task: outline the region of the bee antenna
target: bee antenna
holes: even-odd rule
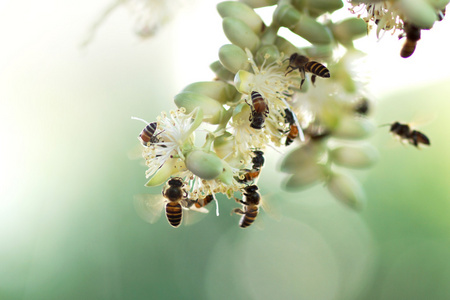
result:
[[[146,124],[150,124],[148,122],[143,119],[135,117],[132,116],[131,119],[138,120],[144,122]]]
[[[390,126],[393,124],[387,123],[386,124],[382,124],[377,127],[380,127]]]

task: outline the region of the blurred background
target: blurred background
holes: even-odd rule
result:
[[[371,170],[354,172],[365,188],[368,201],[363,212],[354,212],[336,201],[321,185],[300,193],[285,193],[278,188],[285,175],[275,171],[279,156],[266,157],[267,164],[260,180],[262,194],[271,192],[282,216],[279,222],[261,213],[263,228],[239,229],[237,216],[228,215],[236,203],[222,198],[219,218],[210,212],[199,224],[172,229],[163,217],[155,224],[147,224],[138,217],[133,208],[133,194],[160,193],[160,189],[145,188],[145,167],[139,156],[138,136],[144,125],[131,119],[131,115],[152,121],[163,110],[174,109],[173,96],[189,83],[213,79],[209,64],[216,60],[219,47],[227,42],[221,28],[221,20],[214,7],[219,1],[196,0],[182,6],[175,18],[150,39],[142,40],[133,33],[130,11],[124,6],[118,7],[104,20],[89,45],[80,47],[89,35],[89,30],[113,0],[81,1],[14,1],[2,0],[0,6],[0,122],[0,299],[343,299],[450,299],[450,174],[449,111],[450,77],[447,36],[450,30],[450,19],[445,19],[428,32],[424,32],[414,55],[406,60],[399,57],[402,41],[388,33],[377,43],[375,35],[358,45],[369,53],[367,73],[372,75],[371,87],[375,102],[375,123],[410,122],[428,117],[431,121],[419,128],[431,139],[432,147],[420,150],[394,140],[387,127],[379,128],[370,140],[380,151],[380,161]]]

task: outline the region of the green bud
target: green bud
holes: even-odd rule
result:
[[[169,177],[179,172],[179,170],[183,168],[184,164],[178,159],[168,159],[162,166],[161,168],[157,170],[157,171],[145,185],[145,186],[149,187],[161,185],[167,181]]]
[[[225,68],[220,61],[215,61],[210,65],[210,69],[214,72],[218,79],[219,79],[225,82],[232,81],[234,77],[235,74],[230,72],[230,71]]]
[[[248,5],[252,8],[257,8],[269,6],[276,5],[278,0],[240,0],[240,2],[242,2]]]
[[[224,67],[230,71],[230,72],[235,73],[242,69],[243,70],[247,69],[248,65],[248,58],[246,54],[242,48],[232,44],[228,44],[222,46],[219,50],[219,57],[220,61]]]
[[[363,20],[359,18],[349,18],[332,26],[332,31],[334,36],[342,45],[347,46],[352,46],[352,42],[356,39],[367,35],[367,23]]]
[[[284,189],[288,191],[293,192],[301,190],[306,188],[321,181],[325,178],[324,173],[324,167],[321,165],[311,163],[306,165],[300,169],[294,174],[287,178],[287,180],[282,184]]]
[[[174,102],[179,108],[183,107],[186,109],[186,113],[191,113],[196,107],[200,108],[203,112],[203,121],[213,124],[218,124],[222,118],[225,113],[225,110],[221,104],[217,101],[207,96],[200,94],[192,92],[181,92],[175,96]]]
[[[255,59],[257,63],[261,65],[264,61],[265,59],[266,61],[266,65],[267,65],[275,61],[280,58],[280,53],[278,49],[275,45],[267,45],[260,47],[256,54]],[[267,54],[268,58],[266,60],[266,56]]]
[[[233,117],[233,121],[240,123],[245,122],[249,120],[249,116],[251,112],[251,110],[248,104],[244,102],[236,106],[235,110],[234,108],[232,119]]]
[[[301,17],[301,16],[300,12],[295,9],[296,8],[289,4],[283,4],[285,5],[278,6],[275,12],[274,13],[274,18],[280,25],[285,27],[290,28],[294,26],[300,21]]]
[[[433,6],[436,10],[441,10],[443,9],[448,5],[449,1],[450,0],[428,0],[427,2]]]
[[[234,80],[234,83],[237,90],[241,93],[250,94],[252,87],[250,84],[254,81],[254,74],[243,70],[241,70],[236,73]]]
[[[365,201],[365,197],[364,192],[359,184],[356,180],[351,177],[342,174],[338,174],[334,173],[336,174],[332,174],[330,179],[327,183],[327,187],[331,194],[336,198],[348,206],[352,208],[357,210],[361,209]]]
[[[333,132],[333,137],[344,139],[362,139],[367,137],[373,133],[376,128],[374,124],[369,120],[365,118],[355,118],[350,116],[346,116],[340,120],[339,124]]]
[[[324,154],[325,148],[321,143],[310,143],[303,145],[287,154],[282,161],[278,169],[283,172],[292,174],[300,172],[304,168],[310,165],[316,165],[320,157]]]
[[[275,41],[275,45],[276,45],[280,52],[282,52],[286,55],[289,56],[294,53],[298,52],[298,48],[295,46],[290,42],[282,37],[278,36]]]
[[[333,162],[337,165],[343,166],[343,167],[359,169],[360,168],[366,168],[372,166],[378,159],[378,152],[373,146],[367,145],[355,147],[353,146],[341,146],[334,149],[329,152],[330,157]]]
[[[305,8],[307,0],[292,0],[291,3],[297,10],[301,11]]]
[[[204,95],[218,101],[222,104],[231,103],[229,102],[234,102],[240,99],[240,95],[239,94],[234,86],[225,82],[219,81],[207,81],[203,82],[196,82],[189,85],[184,88],[181,92],[191,92]]]
[[[314,11],[320,14],[327,12],[331,13],[343,7],[343,3],[342,0],[306,0],[306,4],[307,8],[311,11]]]
[[[244,3],[232,1],[225,1],[221,2],[217,5],[217,9],[222,18],[228,17],[232,17],[241,20],[251,28],[253,32],[257,34],[261,33],[265,26],[261,18],[251,7]]]
[[[308,41],[313,44],[330,44],[332,41],[332,36],[330,30],[324,25],[318,22],[314,19],[306,15],[304,15],[296,26],[290,29],[295,33],[302,37]]]
[[[434,23],[437,19],[437,15],[435,10],[432,5],[430,5],[427,1],[423,0],[398,0],[398,2],[406,20],[411,23],[420,28],[424,29],[428,29],[432,27]]]
[[[215,152],[220,158],[224,158],[224,157],[229,155],[229,153],[233,152],[234,141],[234,137],[231,133],[227,132],[224,133],[224,134],[214,139],[213,147]]]
[[[260,44],[260,40],[259,38],[246,23],[238,19],[229,17],[224,18],[222,23],[224,32],[230,42],[242,48],[243,49],[247,48],[253,52],[258,48]]]
[[[232,183],[233,176],[233,172],[231,167],[225,162],[223,162],[223,170],[216,179],[222,181],[224,184],[229,185]]]
[[[333,50],[335,46],[331,44],[328,45],[319,45],[312,47],[308,47],[302,48],[301,47],[300,52],[304,52],[302,54],[307,56],[309,57],[313,57],[316,59],[326,59],[330,57],[332,57],[333,51]]]
[[[224,171],[224,167],[221,159],[215,154],[211,152],[206,152],[202,150],[194,150],[186,155],[186,167],[194,174],[205,180],[211,180],[216,178]]]

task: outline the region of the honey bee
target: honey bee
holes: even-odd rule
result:
[[[142,218],[150,223],[156,222],[159,218],[164,207],[167,220],[172,227],[178,227],[181,223],[183,216],[183,209],[189,209],[186,206],[188,194],[186,187],[186,183],[179,177],[175,177],[168,180],[162,191],[162,196],[154,195],[142,195],[135,197],[135,204],[138,212]]]
[[[245,228],[251,225],[255,220],[258,214],[261,197],[258,191],[258,187],[255,185],[245,186],[243,193],[243,200],[238,200],[239,203],[243,204],[243,208],[236,208],[231,212],[233,212],[242,216],[240,220],[239,225],[241,228]]]
[[[416,47],[417,42],[421,39],[421,29],[418,27],[412,24],[405,22],[404,25],[404,33],[403,33],[398,37],[401,38],[405,36],[406,36],[406,38],[405,42],[402,47],[400,54],[402,58],[407,58],[411,56],[414,52]]]
[[[244,175],[243,173],[244,178],[237,178],[238,182],[243,183],[245,183],[254,180],[259,177],[259,175],[261,171],[261,169],[264,164],[265,160],[263,154],[264,154],[261,150],[256,150],[252,152],[256,155],[252,158],[252,164],[253,162],[252,169],[250,170],[246,169]]]
[[[285,144],[286,146],[290,145],[299,134],[299,131],[297,125],[295,124],[295,120],[292,111],[288,109],[285,109],[285,122],[289,124],[290,128],[288,132],[288,136],[287,136]]]
[[[390,127],[390,132],[409,142],[411,144],[417,147],[421,144],[426,145],[431,145],[429,140],[427,136],[420,132],[416,130],[411,130],[410,126],[407,124],[402,124],[398,122],[394,122]]]
[[[153,122],[149,123],[146,121],[142,119],[134,117],[131,118],[137,120],[138,120],[143,122],[147,124],[141,132],[138,137],[138,138],[143,146],[147,147],[151,144],[157,143],[161,141],[160,140],[157,136],[163,132],[164,131],[158,132],[160,133],[155,134],[157,127],[157,122]],[[165,147],[165,144],[160,146]]]
[[[363,116],[367,115],[369,113],[370,107],[369,100],[366,98],[361,98],[356,104],[353,108],[356,113]]]
[[[261,94],[255,91],[252,91],[251,96],[252,101],[252,105],[250,105],[246,100],[247,104],[251,107],[251,114],[249,118],[250,123],[251,122],[250,126],[255,129],[262,129],[264,123],[267,116],[269,112],[269,109],[267,104],[263,97],[262,98]]]
[[[311,61],[307,56],[301,55],[297,53],[293,53],[289,59],[289,66],[287,67],[285,75],[297,69],[298,69],[301,75],[302,81],[301,79],[300,90],[306,78],[305,72],[308,72],[313,74],[311,77],[312,84],[314,85],[316,77],[317,76],[324,78],[330,78],[330,73],[328,69],[324,65],[320,63],[315,61]]]

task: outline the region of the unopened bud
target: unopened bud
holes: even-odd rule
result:
[[[252,8],[258,8],[262,7],[271,6],[277,4],[277,1],[279,0],[241,0],[239,1],[245,3],[248,5]]]
[[[230,72],[235,73],[242,69],[245,70],[249,64],[248,63],[248,58],[246,54],[242,48],[233,44],[228,44],[222,46],[219,50],[219,57],[220,61],[224,67],[230,71]]]
[[[290,42],[282,37],[278,36],[277,37],[275,41],[275,44],[278,48],[281,53],[282,51],[285,55],[289,56],[294,53],[298,52],[298,48],[295,46]]]
[[[224,170],[222,161],[215,153],[211,152],[206,152],[202,150],[193,150],[186,155],[186,168],[194,174],[205,180],[211,180],[217,178]]]
[[[355,168],[357,169],[362,168],[366,168],[372,166],[378,159],[378,154],[377,150],[373,147],[369,145],[354,147],[356,146],[341,146],[334,149],[330,151],[330,157],[333,162],[338,165],[349,168]]]
[[[282,161],[278,169],[283,172],[292,174],[300,172],[305,166],[311,165],[316,165],[320,157],[324,154],[325,148],[321,143],[310,143],[303,145],[287,154]]]
[[[232,17],[241,20],[251,28],[253,32],[257,34],[261,33],[264,27],[264,24],[261,18],[250,6],[246,4],[241,2],[231,1],[220,2],[217,6],[217,9],[222,18],[228,17]]]
[[[222,118],[225,113],[224,107],[216,100],[204,95],[196,93],[190,92],[181,92],[175,96],[174,101],[178,108],[184,107],[187,114],[191,113],[194,109],[199,108],[203,111],[203,121],[213,124],[219,124]]]
[[[247,24],[240,20],[232,17],[225,17],[222,24],[224,32],[230,42],[242,48],[243,49],[247,48],[251,51],[255,51],[259,47],[260,43],[260,39],[252,30]]]
[[[333,35],[342,45],[347,46],[351,46],[353,41],[354,40],[363,36],[367,35],[367,23],[363,20],[359,18],[349,18],[332,26]]]
[[[233,102],[239,100],[240,96],[234,86],[225,82],[219,81],[205,81],[203,82],[196,82],[189,85],[184,88],[182,92],[191,92],[204,95],[218,101],[222,104]]]
[[[300,21],[301,17],[301,13],[297,10],[292,5],[288,4],[286,4],[278,6],[274,14],[274,18],[280,25],[285,27],[290,28],[294,26]]]
[[[278,49],[275,45],[265,45],[258,49],[258,50],[255,57],[257,64],[262,65],[262,64],[265,60],[267,65],[275,61],[280,58],[280,53]]]
[[[334,197],[350,207],[358,210],[362,208],[365,201],[365,196],[363,191],[359,183],[353,178],[346,175],[335,173],[331,175],[330,179],[327,183],[327,187],[330,192]]]
[[[210,69],[214,72],[217,77],[217,79],[219,79],[225,82],[232,81],[235,75],[235,74],[231,72],[224,67],[220,61],[215,61],[210,65]]]
[[[342,118],[337,126],[333,132],[333,137],[344,139],[362,139],[367,137],[373,133],[376,128],[372,121],[368,119],[364,118],[356,118],[349,116],[347,116]]]
[[[342,0],[306,0],[306,6],[310,11],[315,12],[319,15],[324,13],[327,12],[331,13],[343,7],[343,3]]]
[[[234,78],[234,83],[237,90],[241,93],[250,94],[252,90],[252,85],[254,81],[254,74],[246,71],[245,70],[241,70],[236,73],[236,74]]]
[[[324,25],[318,22],[314,19],[306,15],[304,15],[297,24],[291,30],[308,41],[313,44],[327,44],[331,43],[332,39],[332,35],[329,29]]]
[[[429,4],[426,0],[398,0],[398,4],[406,20],[412,24],[422,29],[428,29],[432,27],[434,23],[437,19],[437,14],[433,6]]]
[[[283,183],[284,188],[288,191],[295,192],[306,188],[310,186],[323,180],[325,177],[324,167],[321,165],[310,163],[305,165],[294,174],[288,177],[287,181]]]

